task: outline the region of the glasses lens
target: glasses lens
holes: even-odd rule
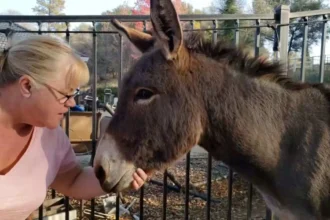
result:
[[[64,97],[61,99],[60,100],[61,105],[62,104],[66,103],[69,99],[71,99],[78,95],[80,91],[78,90],[80,89],[76,89],[75,93],[72,95]]]
[[[62,98],[58,101],[62,104],[66,103],[69,99],[68,97],[64,97]]]

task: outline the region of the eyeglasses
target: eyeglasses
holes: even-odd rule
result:
[[[75,91],[72,95],[67,95],[66,93],[62,92],[55,88],[47,84],[48,83],[41,82],[32,77],[34,80],[47,87],[47,88],[54,96],[59,102],[59,103],[64,104],[69,100],[72,98],[76,97],[78,94],[79,96],[80,90],[77,88]],[[59,98],[58,97],[54,91],[55,91],[64,96],[65,97]]]
[[[77,97],[75,96],[79,95],[80,90],[78,89],[76,89],[74,93],[72,95],[68,95],[49,85],[45,83],[43,83],[49,90],[54,96],[61,104],[65,104],[66,102],[72,98]],[[57,97],[54,91],[55,91],[64,96],[65,97],[59,98]]]

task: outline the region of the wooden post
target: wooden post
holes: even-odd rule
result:
[[[279,45],[278,52],[279,58],[286,66],[288,63],[288,49],[289,31],[289,27],[288,25],[290,21],[290,6],[288,5],[280,5],[276,7],[275,8],[275,16],[274,14],[276,25],[277,25],[276,29],[277,29],[279,39],[278,40],[278,47]],[[276,39],[276,36],[273,38]]]
[[[280,5],[274,8],[274,16],[276,24],[275,23],[274,32],[274,45],[273,49],[275,53],[275,58],[278,58],[282,63],[288,67],[288,48],[289,32],[289,28],[288,24],[290,23],[290,6],[288,5]],[[266,220],[278,220],[278,219],[267,207],[266,212]],[[288,74],[288,71],[286,71],[286,74]],[[285,69],[288,70],[288,68]]]

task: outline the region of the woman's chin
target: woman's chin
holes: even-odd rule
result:
[[[56,120],[58,121],[52,121],[48,123],[45,123],[44,126],[45,127],[49,129],[54,129],[58,127],[59,125],[60,127],[60,124],[61,120]]]

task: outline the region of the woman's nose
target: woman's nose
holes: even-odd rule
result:
[[[72,98],[68,99],[65,104],[67,107],[74,107],[76,104],[75,100],[72,96]]]

